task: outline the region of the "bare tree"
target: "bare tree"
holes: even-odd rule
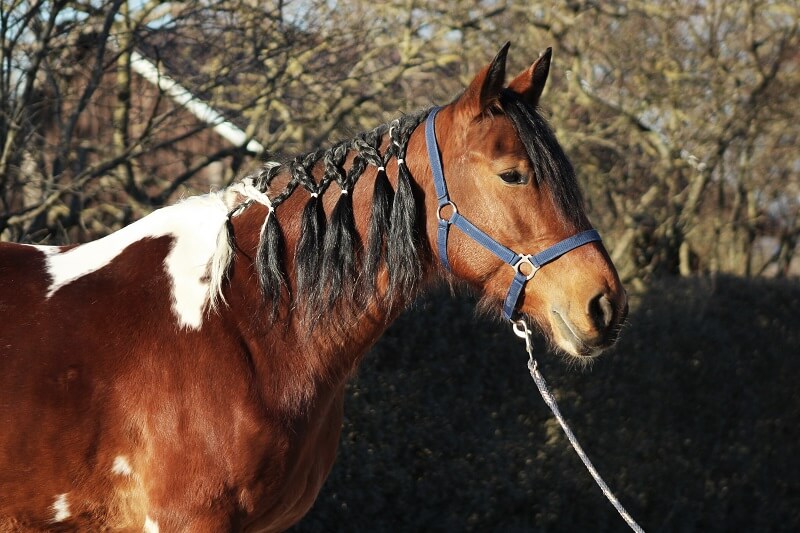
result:
[[[5,2],[0,10],[2,37],[0,113],[0,234],[6,239],[60,242],[94,238],[180,196],[224,185],[260,159],[306,151],[405,111],[449,99],[506,38],[529,52],[528,62],[545,46],[554,45],[556,66],[544,104],[585,186],[592,213],[626,278],[642,280],[661,274],[723,271],[746,275],[787,274],[797,247],[800,188],[798,181],[798,109],[792,97],[800,92],[800,7],[792,0],[731,2],[571,1],[553,6],[516,2],[447,3],[394,0],[387,3],[308,1],[205,0],[198,2],[22,2]],[[239,132],[230,138],[220,133],[222,123]],[[517,69],[525,67],[524,54],[514,54]],[[143,65],[155,72],[148,82]]]

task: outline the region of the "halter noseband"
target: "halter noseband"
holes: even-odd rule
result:
[[[435,118],[441,107],[434,107],[426,120],[426,144],[438,201],[437,215],[438,223],[437,237],[439,258],[446,269],[450,271],[447,249],[447,241],[450,225],[454,225],[471,238],[509,265],[516,271],[506,296],[503,307],[503,319],[512,320],[520,295],[526,284],[542,266],[556,259],[574,249],[590,242],[601,241],[599,233],[594,229],[583,231],[559,242],[534,255],[530,254],[519,254],[499,243],[469,221],[458,212],[456,205],[450,198],[448,194],[435,133]],[[449,219],[442,218],[442,209],[449,206],[453,211]],[[528,274],[522,270],[527,265]]]

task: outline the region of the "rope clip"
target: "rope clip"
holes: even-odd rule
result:
[[[529,367],[531,364],[535,367],[537,363],[533,356],[533,349],[532,332],[527,323],[524,319],[520,319],[512,322],[512,330],[516,336],[525,340],[526,346],[526,350],[529,356]]]

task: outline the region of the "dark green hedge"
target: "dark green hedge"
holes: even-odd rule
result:
[[[612,489],[647,531],[797,531],[800,527],[800,397],[795,384],[800,376],[800,285],[789,281],[719,279],[666,280],[634,300],[629,323],[617,348],[587,369],[574,368],[558,357],[542,352],[539,362],[575,432]],[[338,460],[311,513],[294,530],[300,532],[345,531],[626,531],[626,527],[584,469],[542,401],[526,369],[524,348],[504,324],[475,316],[471,299],[439,292],[423,300],[394,324],[365,360],[350,387]]]

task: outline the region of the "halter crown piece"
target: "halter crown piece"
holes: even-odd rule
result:
[[[515,273],[504,302],[502,315],[504,319],[511,321],[521,294],[527,282],[532,279],[539,268],[576,248],[588,243],[601,240],[599,233],[594,229],[583,231],[559,242],[534,255],[530,254],[519,254],[499,243],[468,220],[458,212],[456,205],[450,198],[448,194],[435,133],[435,118],[441,107],[434,107],[426,120],[426,144],[438,202],[437,217],[438,221],[437,240],[439,258],[446,269],[450,271],[447,249],[447,242],[450,225],[455,226],[479,244],[491,252],[514,269]],[[442,210],[449,206],[452,212],[448,220],[442,217]]]

